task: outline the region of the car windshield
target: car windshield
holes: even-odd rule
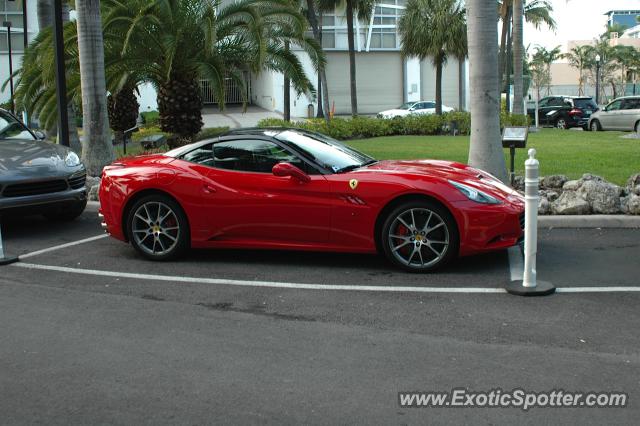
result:
[[[398,107],[398,109],[403,110],[408,110],[416,103],[414,102],[407,102],[409,103],[405,103]]]
[[[576,107],[582,109],[589,109],[593,110],[597,109],[597,106],[594,100],[590,98],[586,98],[584,99],[574,99],[575,108]]]
[[[309,159],[336,173],[342,173],[366,165],[377,162],[373,158],[329,137],[315,133],[304,133],[293,130],[286,130],[275,135],[276,139],[287,145]]]
[[[12,116],[4,111],[0,111],[0,140],[16,139],[34,139],[33,135],[17,120]]]

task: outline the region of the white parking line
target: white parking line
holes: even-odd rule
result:
[[[146,280],[223,285],[293,289],[316,290],[330,290],[353,291],[423,293],[451,293],[474,294],[503,294],[507,292],[502,288],[460,287],[435,287],[395,286],[339,285],[293,283],[287,282],[256,281],[206,278],[145,274],[75,268],[25,263],[15,263],[10,266],[36,270],[43,270],[97,276]],[[640,292],[640,287],[631,287],[615,286],[613,287],[567,287],[557,288],[556,291],[562,293],[624,292]]]
[[[72,242],[51,247],[36,251],[21,255],[19,257],[20,260],[25,259],[39,255],[45,253],[70,247],[81,244],[97,240],[104,238],[109,236],[106,234],[100,235],[84,239]]]
[[[522,253],[518,246],[508,248],[508,257],[510,269],[510,277],[511,281],[518,281],[523,279],[524,271],[524,263]]]
[[[283,282],[219,279],[177,276],[170,276],[109,271],[44,265],[25,263],[17,263],[13,266],[29,269],[44,270],[106,277],[177,282],[224,285],[279,288],[315,290],[369,291],[382,292],[405,292],[428,293],[505,293],[505,289],[499,288],[455,287],[419,287],[373,286],[310,284]]]

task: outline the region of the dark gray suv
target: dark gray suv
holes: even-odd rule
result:
[[[84,211],[87,201],[86,182],[86,170],[77,154],[66,147],[42,140],[41,134],[33,132],[8,111],[0,109],[0,213],[17,212],[28,214],[41,214],[53,220],[73,220]]]

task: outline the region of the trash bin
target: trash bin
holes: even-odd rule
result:
[[[308,112],[308,118],[314,118],[315,114],[314,113],[314,105],[312,104],[308,104],[308,108],[307,106]]]

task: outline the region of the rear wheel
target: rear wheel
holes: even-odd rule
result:
[[[559,129],[563,129],[563,130],[568,128],[566,120],[564,118],[560,118],[556,121],[555,126],[555,127]]]
[[[591,124],[590,122],[590,127],[591,131],[600,131],[601,129],[601,128],[600,124],[598,120],[592,120]]]
[[[640,133],[640,121],[639,121],[635,123],[634,130],[636,133]]]
[[[441,267],[457,255],[459,240],[458,231],[454,219],[447,209],[434,202],[428,201],[416,201],[402,204],[391,212],[386,219],[382,229],[381,242],[385,255],[392,263],[401,268],[413,272],[426,272]]]
[[[145,257],[152,260],[169,260],[177,257],[189,247],[189,231],[188,220],[181,207],[174,200],[167,196],[158,194],[153,194],[142,198],[136,202],[130,210],[127,222],[127,229],[129,238],[133,247]]]

